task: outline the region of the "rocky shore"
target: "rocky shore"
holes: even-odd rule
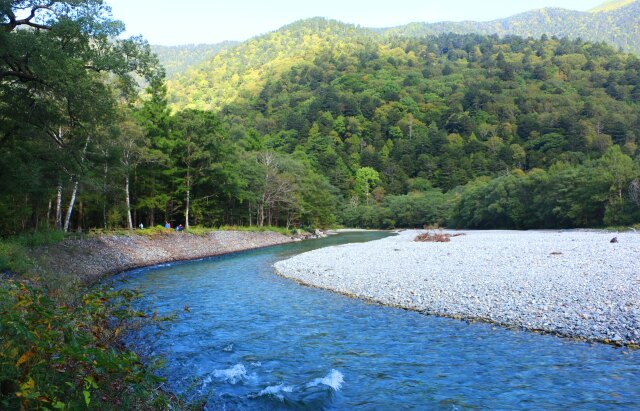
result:
[[[480,320],[507,326],[620,345],[640,345],[640,235],[635,233],[612,233],[593,231],[469,231],[444,243],[422,243],[413,241],[421,231],[404,231],[400,235],[368,243],[347,245],[314,250],[274,264],[276,272],[303,284],[335,291],[355,297],[430,314],[470,320]],[[610,242],[615,235],[617,242]]]
[[[172,232],[152,235],[104,236],[79,240],[67,240],[59,244],[38,250],[36,257],[40,264],[49,271],[60,275],[75,276],[85,283],[91,284],[108,275],[118,273],[129,269],[154,265],[174,261],[195,259],[281,244],[293,241],[291,237],[272,232],[214,231],[204,235],[198,235]]]

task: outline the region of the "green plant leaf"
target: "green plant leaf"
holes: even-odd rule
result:
[[[86,377],[85,380],[92,388],[97,389],[98,387],[98,386],[93,376],[88,376],[90,377]]]

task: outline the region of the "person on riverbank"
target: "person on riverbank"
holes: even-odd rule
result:
[[[176,231],[179,232],[184,230],[183,226],[184,225],[180,224],[176,227]]]
[[[171,228],[171,224],[172,223],[166,222],[164,227],[165,227],[166,232],[169,232]]]

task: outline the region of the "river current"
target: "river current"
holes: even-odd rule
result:
[[[581,409],[600,410],[640,408],[640,351],[500,328],[492,325],[442,318],[371,304],[332,293],[303,286],[274,274],[271,265],[276,261],[298,253],[325,246],[374,240],[389,235],[385,233],[366,232],[342,234],[323,239],[290,244],[206,259],[130,271],[118,277],[119,287],[136,288],[145,296],[139,303],[141,309],[161,315],[177,314],[176,320],[142,328],[127,337],[128,345],[148,358],[163,358],[157,373],[167,379],[165,388],[195,403],[203,403],[206,410],[354,409],[371,410],[427,409],[459,410],[470,409]]]

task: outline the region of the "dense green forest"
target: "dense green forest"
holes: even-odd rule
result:
[[[553,8],[538,9],[508,17],[487,22],[478,22],[472,21],[427,23],[415,22],[402,26],[389,28],[369,29],[368,36],[398,37],[396,36],[420,38],[425,36],[449,33],[498,35],[502,36],[513,35],[538,38],[544,35],[551,37],[578,39],[594,42],[604,42],[624,51],[640,54],[640,2],[636,0],[611,0],[587,12]],[[166,46],[152,46],[152,50],[156,52],[161,63],[166,68],[169,79],[193,66],[207,61],[224,49],[228,49],[238,44],[234,42],[225,42],[217,44],[207,44],[164,47]]]
[[[0,145],[3,149],[0,163],[0,410],[32,409],[176,409],[169,406],[171,398],[157,389],[161,379],[152,374],[135,353],[125,350],[119,339],[131,320],[147,316],[131,306],[139,293],[95,287],[90,290],[79,285],[73,276],[53,273],[50,267],[40,267],[31,247],[60,241],[65,234],[50,230],[30,231],[56,226],[61,231],[79,228],[80,223],[101,224],[100,218],[90,220],[89,214],[101,207],[107,212],[120,207],[124,199],[122,195],[127,173],[133,169],[139,144],[136,138],[147,138],[138,120],[138,80],[142,78],[154,85],[163,81],[163,74],[145,41],[140,38],[123,38],[124,24],[111,18],[109,9],[101,0],[77,1],[0,1]]]
[[[571,38],[594,42],[605,42],[618,48],[628,52],[640,53],[640,2],[636,0],[622,0],[607,3],[588,12],[584,12],[555,8],[547,8],[529,11],[506,18],[485,22],[465,21],[461,22],[415,23],[395,28],[379,30],[386,35],[396,35],[417,37],[451,32],[461,34],[475,33],[480,34],[515,35],[538,38],[543,35]]]
[[[565,39],[446,34],[419,38],[377,35],[370,30],[323,19],[303,20],[219,53],[213,58],[166,84],[147,43],[139,39],[113,40],[121,25],[83,26],[88,31],[75,48],[67,45],[79,33],[61,28],[18,30],[14,20],[5,17],[0,41],[3,46],[0,115],[0,137],[4,150],[0,183],[0,233],[9,234],[38,227],[54,227],[65,230],[163,224],[240,225],[325,226],[336,224],[371,227],[393,227],[444,224],[457,227],[507,228],[574,227],[633,224],[640,221],[637,193],[638,166],[637,140],[640,129],[640,59],[605,45]],[[134,74],[146,76],[149,87],[138,93]]]
[[[224,50],[229,49],[240,43],[232,41],[226,41],[221,43],[211,44],[194,44],[175,46],[170,46],[152,45],[151,50],[157,57],[165,70],[166,77],[170,79],[194,66],[196,66],[203,62],[211,59]]]
[[[397,37],[384,39],[370,35],[368,30],[321,19],[302,21],[240,45],[170,83],[173,106],[217,111],[226,125],[231,140],[251,151],[271,151],[302,159],[336,188],[341,210],[334,214],[342,224],[374,227],[413,226],[437,222],[460,227],[556,227],[628,224],[638,221],[638,207],[633,202],[629,185],[638,176],[637,149],[639,86],[639,62],[635,55],[620,54],[607,45],[549,38],[535,39],[471,35],[442,35],[420,39]],[[357,172],[367,168],[376,174],[372,181],[363,181]]]

